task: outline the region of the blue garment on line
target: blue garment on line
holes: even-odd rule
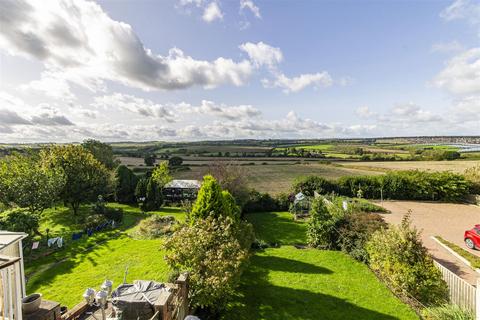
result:
[[[83,233],[81,231],[80,233],[76,233],[72,234],[72,241],[78,240],[82,237]]]

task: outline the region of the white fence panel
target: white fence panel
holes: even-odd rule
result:
[[[441,272],[445,281],[449,287],[449,291],[450,301],[455,304],[474,313],[476,312],[476,287],[470,284],[442,265],[434,260],[434,262],[437,267]]]

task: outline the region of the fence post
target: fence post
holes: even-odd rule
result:
[[[475,318],[476,320],[480,320],[480,278],[477,278],[476,281],[475,300]]]

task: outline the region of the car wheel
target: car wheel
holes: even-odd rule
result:
[[[468,238],[466,238],[465,241],[466,246],[471,249],[475,249],[475,245],[472,239]]]

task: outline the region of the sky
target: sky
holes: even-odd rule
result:
[[[0,0],[0,143],[70,142],[93,138],[105,141],[174,141],[283,138],[342,138],[435,135],[480,135],[480,0],[342,0],[338,1],[308,0],[127,0],[90,1],[79,0]]]

